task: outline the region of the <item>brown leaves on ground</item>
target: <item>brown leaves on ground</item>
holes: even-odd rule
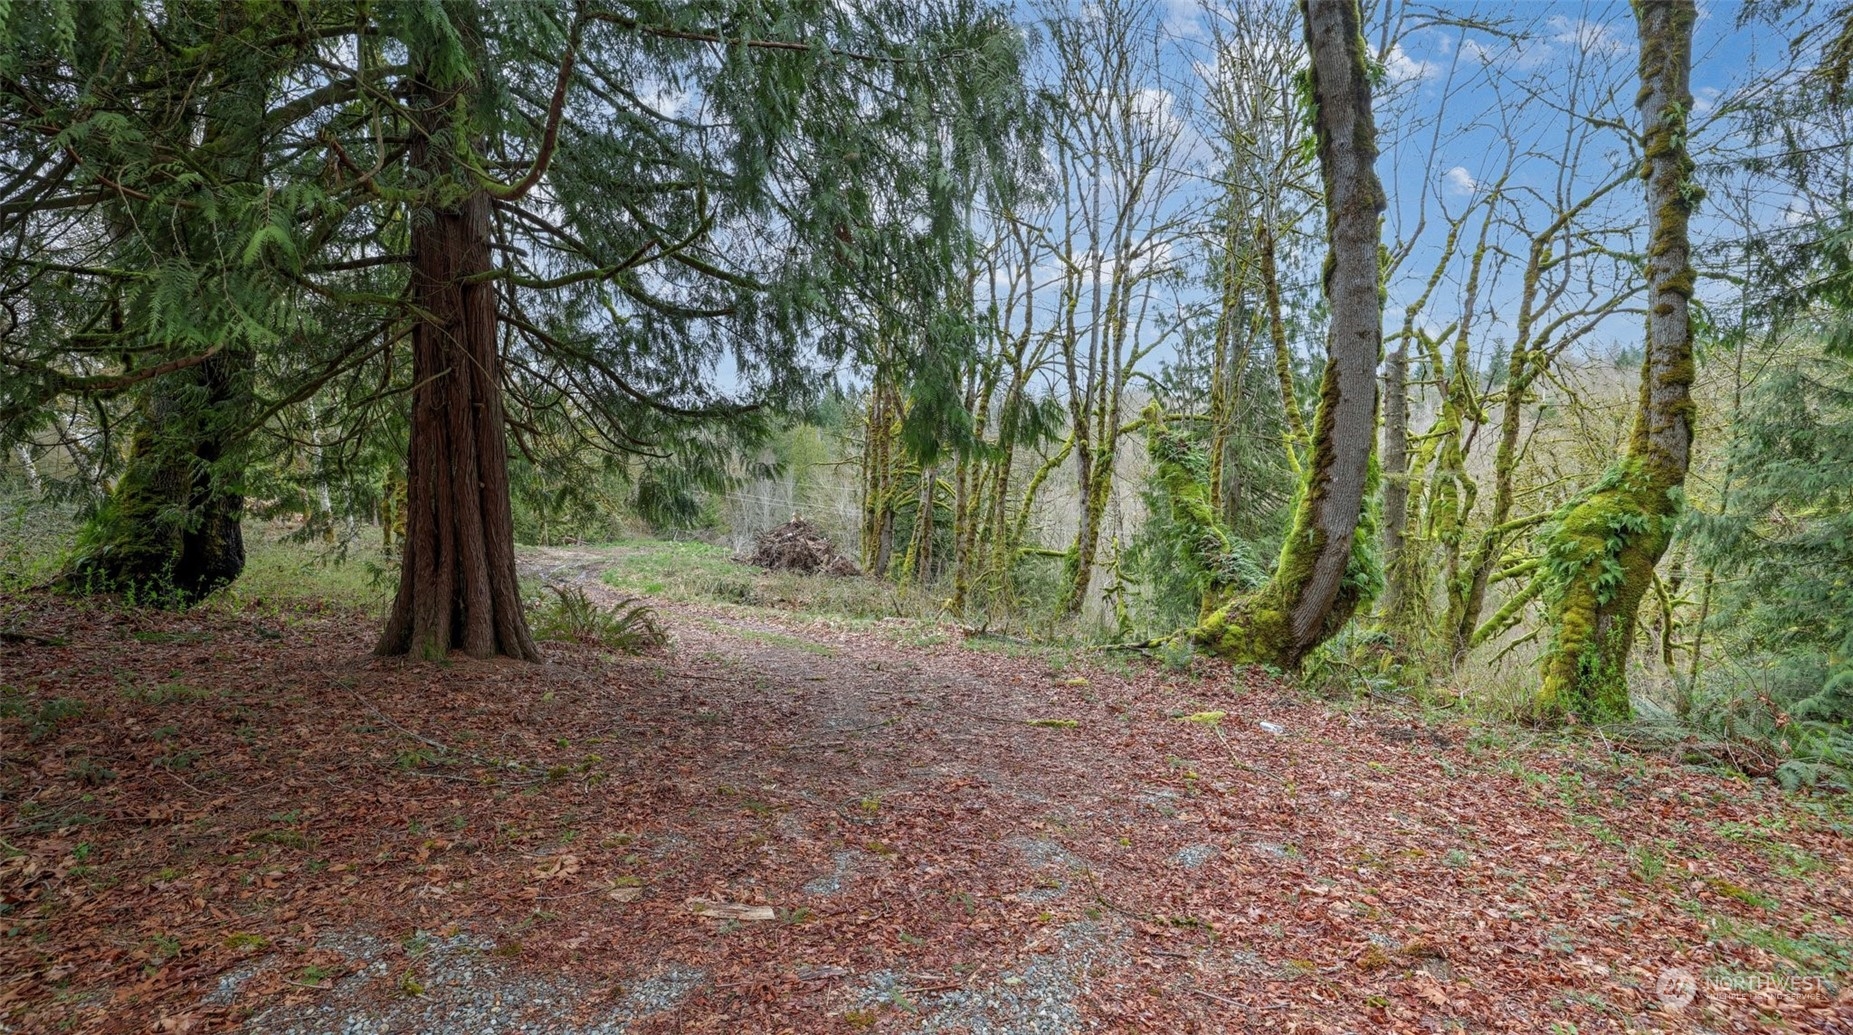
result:
[[[368,656],[374,629],[357,615],[142,615],[35,596],[0,601],[7,625],[41,637],[0,646],[0,1025],[23,1031],[210,1031],[330,1003],[375,1016],[441,992],[432,945],[464,945],[482,961],[474,981],[569,981],[562,1006],[495,1030],[562,1030],[576,1019],[630,1019],[632,1032],[946,1030],[1216,1032],[1844,1031],[1850,1001],[1831,984],[1770,976],[1844,971],[1853,958],[1845,809],[1649,759],[1569,749],[1471,748],[1462,730],[1425,731],[1384,710],[1348,712],[1296,697],[1259,675],[1208,667],[1183,676],[1116,662],[1051,670],[1049,661],[969,649],[722,608],[663,607],[678,646],[667,656],[605,660],[583,648],[557,650],[545,664],[384,662]],[[1690,1006],[1665,1006],[1666,974],[1697,977]],[[835,649],[798,650],[794,635]]]

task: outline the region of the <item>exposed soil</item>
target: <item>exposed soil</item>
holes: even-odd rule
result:
[[[675,645],[656,656],[611,659],[549,644],[547,663],[415,664],[369,657],[375,627],[352,613],[148,615],[38,595],[0,600],[0,681],[11,716],[0,724],[0,1031],[526,1032],[1391,1032],[1853,1031],[1853,996],[1825,981],[1757,979],[1802,970],[1793,945],[1815,946],[1829,962],[1853,942],[1846,824],[1767,787],[1599,750],[1472,751],[1461,731],[1420,726],[1388,707],[1345,710],[1293,694],[1256,672],[1050,661],[898,635],[737,608],[662,605]],[[1672,968],[1695,976],[1695,1002],[1672,1009]],[[596,571],[596,559],[550,556],[551,576]]]

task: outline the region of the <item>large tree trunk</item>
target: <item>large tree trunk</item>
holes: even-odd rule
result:
[[[1686,143],[1692,36],[1697,11],[1691,0],[1637,0],[1634,7],[1639,25],[1641,89],[1638,98],[1644,145],[1643,175],[1649,212],[1647,340],[1637,412],[1628,455],[1604,479],[1563,511],[1551,533],[1545,564],[1553,640],[1542,661],[1538,711],[1549,716],[1574,716],[1590,723],[1624,719],[1632,715],[1625,676],[1640,601],[1654,580],[1654,570],[1669,541],[1689,460],[1694,424],[1692,339],[1689,310],[1695,275],[1690,263],[1689,218],[1699,196]]]
[[[438,660],[455,647],[476,658],[503,655],[531,661],[540,657],[522,613],[516,576],[493,285],[479,278],[491,270],[489,243],[490,198],[478,190],[454,208],[434,208],[413,220],[412,302],[418,321],[413,333],[413,394],[406,509],[400,580],[393,608],[376,652]]]
[[[127,250],[119,261],[186,264],[197,277],[199,320],[218,323],[218,351],[201,364],[154,379],[142,389],[128,463],[108,499],[82,531],[79,551],[66,572],[65,584],[76,589],[129,593],[140,601],[186,607],[238,578],[246,562],[242,534],[243,432],[252,412],[254,357],[249,342],[233,334],[219,299],[249,290],[224,263],[221,217],[208,219],[120,198],[103,206],[103,218]],[[201,81],[149,84],[147,116],[174,130],[160,146],[171,150],[166,161],[216,169],[227,181],[206,188],[215,193],[261,182],[264,153],[249,127],[262,118],[276,71],[265,63],[276,55],[234,46],[226,64]],[[139,324],[150,345],[164,333],[147,320],[148,299],[118,298],[111,303],[111,335]],[[197,12],[216,17],[226,38],[236,38],[268,15],[242,4]]]
[[[250,355],[240,351],[221,353],[194,368],[156,380],[146,396],[128,464],[103,507],[83,531],[78,553],[63,581],[77,590],[128,593],[143,602],[187,606],[237,579],[246,561],[241,531],[243,500],[235,485],[239,464],[231,460],[231,435],[248,410]]]
[[[1373,481],[1378,399],[1376,370],[1382,349],[1378,219],[1386,201],[1374,168],[1377,146],[1358,0],[1302,0],[1311,69],[1318,151],[1325,190],[1329,250],[1323,287],[1331,309],[1328,350],[1311,447],[1305,459],[1300,501],[1277,567],[1267,585],[1253,595],[1238,598],[1206,617],[1194,634],[1211,651],[1227,658],[1296,667],[1307,652],[1338,631],[1381,582],[1373,554],[1373,529],[1362,528]]]

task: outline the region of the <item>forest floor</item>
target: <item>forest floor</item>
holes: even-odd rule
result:
[[[1198,662],[1185,672],[1111,653],[1057,654],[925,622],[820,618],[767,599],[757,607],[658,598],[673,646],[638,658],[548,644],[546,663],[408,663],[369,657],[375,620],[351,609],[263,601],[163,615],[25,593],[0,603],[0,1032],[245,1030],[264,1033],[1059,1032],[1853,1032],[1853,815],[1846,806],[1611,746],[1452,725],[1396,701],[1316,701],[1255,672]],[[619,600],[613,551],[535,551],[529,574],[577,581],[599,600]]]

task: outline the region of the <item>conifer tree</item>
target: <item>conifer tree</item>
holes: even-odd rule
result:
[[[146,384],[187,403],[177,453],[199,468],[205,431],[232,444],[318,393],[346,429],[366,427],[380,407],[411,405],[407,540],[399,594],[379,647],[387,653],[533,656],[515,586],[504,424],[521,437],[567,413],[579,434],[607,449],[665,456],[715,422],[751,432],[766,410],[814,398],[829,367],[865,347],[868,309],[892,298],[950,298],[967,261],[957,184],[1017,111],[1019,37],[1000,11],[963,1],[836,6],[680,3],[637,9],[599,3],[307,3],[263,9],[281,23],[218,29],[209,46],[186,47],[162,31],[171,18],[220,6],[123,2],[78,9],[55,4],[9,29],[14,64],[48,52],[41,74],[65,103],[41,107],[17,89],[9,97],[25,116],[2,150],[17,157],[7,209],[43,221],[74,210],[97,239],[131,241],[144,256],[124,270],[88,254],[76,263],[94,299],[153,279],[172,319],[219,313],[206,342],[175,334],[124,360],[125,331],[94,347],[61,319],[12,359],[6,406],[28,423],[54,402]],[[236,119],[193,113],[211,129],[158,137],[161,121],[132,89],[122,111],[97,111],[72,81],[120,84],[125,54],[162,76],[193,83],[202,102],[255,104]],[[938,318],[911,327],[899,350],[908,371],[930,376],[970,339],[961,320]],[[226,215],[176,295],[166,271],[189,246],[160,243],[149,227],[179,225],[206,203]],[[234,364],[231,414],[175,376],[228,353],[227,327],[251,359]],[[38,138],[100,141],[105,160],[31,165]],[[125,195],[151,207],[111,236],[108,206]],[[234,83],[231,53],[243,45],[266,72]],[[30,279],[35,305],[82,309],[14,266]],[[222,132],[251,162],[197,154]],[[131,161],[128,135],[162,156]],[[947,419],[923,405],[919,422]]]
[[[283,285],[266,263],[248,261],[251,228],[270,219],[263,117],[304,41],[282,8],[182,2],[151,6],[120,2],[22,5],[7,19],[0,107],[8,114],[0,224],[14,247],[0,270],[0,291],[14,316],[0,373],[0,424],[9,439],[29,434],[47,421],[53,404],[88,400],[107,438],[129,443],[113,488],[85,526],[67,581],[78,587],[130,591],[143,598],[187,603],[236,578],[244,565],[240,529],[243,427],[251,415],[253,353],[275,342]]]

